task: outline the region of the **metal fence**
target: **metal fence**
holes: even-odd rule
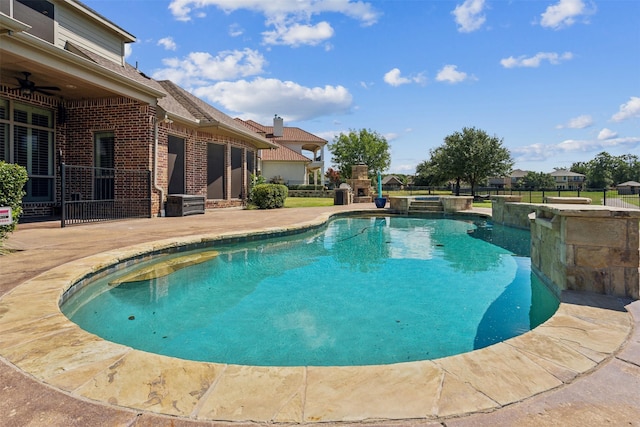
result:
[[[500,189],[492,187],[480,187],[475,189],[474,194],[477,201],[489,200],[491,195],[517,195],[522,197],[522,202],[535,203],[546,203],[546,197],[586,197],[591,199],[593,204],[636,209],[640,209],[640,194],[628,190],[602,189],[577,189],[573,190],[563,189]],[[391,195],[420,195],[455,194],[451,187],[425,187],[408,185],[403,187],[393,186],[383,186],[383,193]],[[470,188],[460,188],[460,195],[471,195],[472,193]]]
[[[95,222],[110,221],[131,218],[146,218],[151,217],[151,172],[147,170],[130,170],[67,165],[63,163],[61,167],[61,226]]]

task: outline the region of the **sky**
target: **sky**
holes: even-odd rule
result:
[[[446,136],[472,126],[500,139],[515,160],[514,168],[544,173],[592,159],[603,150],[614,156],[640,153],[640,1],[634,0],[249,0],[83,0],[85,4],[138,39],[127,47],[127,61],[157,80],[169,79],[232,117],[254,120],[269,126],[277,113],[287,126],[299,127],[331,142],[338,134],[365,128],[385,136],[391,148],[391,166],[387,173],[415,174],[416,165],[429,159],[430,150],[442,145]],[[331,167],[331,153],[325,150],[325,164]]]

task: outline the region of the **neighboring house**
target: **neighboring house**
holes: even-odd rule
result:
[[[401,180],[397,177],[393,175],[388,175],[382,178],[382,184],[383,188],[400,188],[404,185]]]
[[[635,181],[627,181],[616,186],[618,193],[622,195],[627,195],[640,194],[640,183],[639,183]]]
[[[502,189],[505,188],[512,188],[517,187],[517,184],[521,181],[523,177],[527,175],[528,171],[517,169],[510,172],[509,176],[503,177],[490,177],[488,181],[490,187]]]
[[[278,147],[265,137],[249,130],[221,112],[168,81],[156,82],[125,62],[125,45],[135,41],[135,37],[76,0],[52,1],[2,0],[0,4],[0,160],[26,166],[29,177],[23,202],[24,216],[48,216],[58,212],[61,205],[61,163],[92,168],[91,178],[77,188],[74,200],[96,200],[128,198],[131,202],[146,206],[150,216],[162,215],[167,194],[180,193],[205,196],[207,207],[240,206],[247,196],[249,177],[257,168],[258,150]],[[138,170],[146,173],[151,183],[137,184],[117,177],[120,170]],[[145,203],[136,198],[142,193],[147,194]]]
[[[577,173],[564,169],[559,169],[549,173],[554,179],[557,189],[562,190],[581,190],[584,186],[584,184],[586,177],[585,175]]]
[[[265,126],[252,120],[243,120],[237,117],[235,120],[255,132],[265,137],[280,147],[272,150],[261,150],[259,157],[259,163],[258,168],[261,174],[267,181],[274,180],[281,180],[288,185],[324,185],[324,147],[327,141],[297,127],[284,127],[282,118],[275,116],[273,126]],[[314,176],[310,181],[309,175]]]

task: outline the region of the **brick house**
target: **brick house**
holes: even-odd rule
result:
[[[243,120],[239,118],[234,119],[254,132],[264,136],[279,147],[273,150],[262,150],[259,157],[259,170],[261,174],[267,181],[274,180],[281,180],[288,185],[324,185],[324,147],[327,141],[297,127],[288,127],[283,125],[283,118],[275,116],[273,126],[266,126],[251,120]],[[314,177],[309,180],[309,176]]]
[[[155,81],[124,61],[125,44],[135,42],[135,37],[76,0],[51,1],[0,0],[0,160],[25,165],[29,176],[23,205],[25,217],[50,216],[58,213],[61,205],[61,164],[101,168],[105,170],[139,170],[149,174],[149,216],[162,215],[167,194],[180,193],[205,196],[207,207],[240,206],[248,194],[249,174],[256,170],[258,150],[277,147],[265,137],[249,130],[221,112],[168,81]],[[100,176],[94,170],[92,181],[74,194],[85,199],[131,197],[142,190],[112,176]],[[101,183],[109,182],[108,192],[101,188]]]

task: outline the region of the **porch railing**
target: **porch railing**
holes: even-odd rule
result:
[[[69,165],[61,163],[61,228],[69,225],[117,220],[131,218],[146,218],[151,217],[151,172],[147,170],[136,170],[103,168]]]

